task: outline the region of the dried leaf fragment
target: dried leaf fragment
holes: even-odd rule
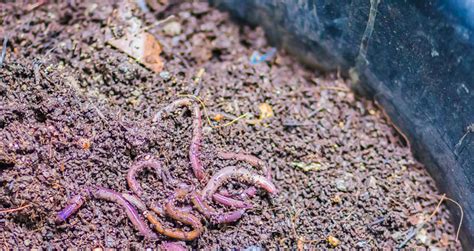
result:
[[[222,120],[224,117],[222,114],[216,114],[213,118],[213,120],[218,122]]]
[[[119,50],[125,53],[139,62],[149,69],[157,73],[159,73],[163,68],[163,62],[160,56],[159,56],[162,51],[161,45],[159,43],[154,37],[154,36],[146,32],[140,32],[136,34],[127,34],[121,38],[115,39],[110,39],[108,43]]]
[[[314,171],[318,171],[323,169],[323,165],[321,163],[315,162],[308,163],[300,162],[293,162],[290,164],[294,167],[301,169],[305,172]]]
[[[333,247],[336,247],[340,245],[340,240],[335,237],[331,235],[330,234],[327,238],[327,242]]]
[[[258,107],[260,112],[260,116],[259,119],[261,120],[275,116],[274,115],[273,110],[271,106],[269,104],[265,103],[260,103]]]

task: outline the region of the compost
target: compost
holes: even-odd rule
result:
[[[305,69],[282,51],[277,51],[268,44],[261,29],[237,25],[225,14],[208,6],[206,2],[163,3],[158,0],[153,6],[137,2],[79,2],[50,3],[41,1],[27,5],[12,3],[2,4],[0,32],[4,38],[0,75],[0,222],[2,248],[41,248],[81,247],[94,248],[144,248],[160,246],[164,249],[261,248],[334,248],[419,247],[460,249],[445,206],[436,207],[441,198],[423,167],[413,159],[406,142],[373,102],[356,97],[337,73],[321,73]],[[135,32],[159,43],[152,57],[136,57],[133,50],[121,50],[119,41],[130,33],[130,20],[139,20]]]

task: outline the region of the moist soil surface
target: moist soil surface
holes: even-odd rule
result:
[[[227,15],[201,2],[188,2],[143,8],[134,6],[133,14],[162,45],[163,72],[157,73],[149,70],[130,57],[106,43],[110,37],[119,36],[124,29],[115,14],[122,2],[83,2],[47,3],[41,1],[28,4],[1,4],[1,37],[9,37],[0,74],[0,247],[7,248],[85,247],[90,248],[136,248],[157,247],[161,242],[173,240],[160,235],[157,240],[146,240],[139,234],[118,204],[99,200],[89,200],[64,223],[55,223],[56,213],[66,206],[67,201],[85,186],[102,186],[122,193],[130,192],[125,175],[132,164],[148,155],[158,159],[169,173],[168,181],[148,172],[139,173],[139,180],[145,192],[143,200],[163,203],[182,182],[201,190],[203,186],[192,174],[188,155],[192,134],[192,112],[187,108],[177,109],[157,123],[151,122],[154,115],[182,94],[196,95],[204,102],[209,119],[203,115],[202,162],[209,177],[228,165],[243,166],[256,173],[262,172],[242,162],[218,159],[217,152],[224,151],[254,154],[271,168],[272,179],[279,192],[272,196],[261,189],[250,201],[253,205],[238,222],[227,224],[210,224],[193,208],[192,214],[202,218],[205,229],[199,238],[181,244],[194,249],[262,247],[267,249],[284,248],[393,248],[403,242],[407,234],[431,214],[441,198],[428,174],[413,157],[407,144],[374,103],[354,95],[348,88],[350,83],[334,73],[321,73],[306,69],[281,50],[264,62],[251,63],[250,58],[254,51],[262,54],[272,50],[261,29],[236,24]],[[446,208],[442,205],[437,211],[404,247],[412,247],[460,249]],[[234,180],[224,185],[228,191],[237,192],[249,186]],[[188,228],[163,216],[160,221],[169,227]],[[230,210],[213,204],[221,212]],[[228,123],[243,114],[248,114],[239,120]]]

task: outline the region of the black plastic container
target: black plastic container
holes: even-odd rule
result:
[[[474,124],[474,102],[474,3],[470,0],[423,0],[418,1],[398,0],[389,1],[373,0],[336,1],[332,0],[281,1],[275,0],[209,0],[212,4],[231,12],[233,16],[249,24],[263,26],[271,42],[289,51],[309,65],[327,70],[341,69],[354,83],[353,89],[377,101],[407,137],[415,156],[424,163],[441,191],[460,203],[464,210],[464,219],[461,230],[461,241],[465,250],[474,250]],[[449,204],[456,226],[460,217],[459,208]]]

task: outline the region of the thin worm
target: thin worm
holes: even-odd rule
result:
[[[185,239],[179,237],[188,237],[186,238],[194,237],[190,234],[185,232],[181,233],[175,230],[171,230],[164,228],[154,216],[150,214],[147,209],[145,204],[136,196],[125,193],[121,195],[129,202],[140,210],[144,212],[144,216],[154,225],[159,225],[157,227],[157,231],[169,237],[180,239]],[[191,219],[192,221],[190,225],[196,225],[202,229],[203,229],[202,225],[199,220],[195,217],[191,215]],[[163,216],[164,214],[162,211],[162,209],[156,206],[152,206],[152,211],[156,212],[158,211],[157,215]],[[193,209],[191,208],[184,208],[181,214],[186,214],[190,215],[189,212]],[[181,209],[176,209],[175,207],[175,211],[179,214]],[[183,222],[181,219],[173,218],[187,224],[187,222]]]
[[[211,220],[211,222],[218,224],[230,223],[236,221],[242,217],[245,211],[245,209],[241,209],[234,211],[233,211],[226,213],[219,213],[213,208],[204,201],[201,195],[196,192],[192,192],[194,193],[191,193],[191,200],[193,204],[199,212],[203,214],[207,219]]]
[[[241,199],[245,200],[251,198],[255,196],[257,191],[255,187],[253,186],[251,186],[247,188],[242,192],[238,195]],[[227,197],[234,197],[235,195],[226,190],[222,190],[218,192],[221,195]]]
[[[240,161],[244,161],[253,166],[254,167],[262,169],[262,170],[265,174],[267,178],[267,179],[271,180],[271,170],[266,164],[266,163],[255,156],[241,153],[225,152],[218,152],[218,157],[225,160],[234,159]]]
[[[202,137],[202,114],[199,105],[194,105],[192,111],[193,109],[193,135],[189,151],[189,156],[191,164],[192,169],[195,176],[201,181],[205,180],[204,168],[203,167],[200,159],[201,151],[200,152]],[[168,113],[175,109],[186,106],[191,106],[194,101],[188,98],[183,98],[175,101],[165,107],[156,114],[153,120],[155,122],[162,120],[163,113]]]
[[[203,214],[206,218],[211,219],[214,214],[216,214],[216,213],[215,209],[208,205],[203,199],[201,195],[196,192],[192,192],[191,195],[191,200],[193,204],[199,212]]]
[[[225,160],[234,159],[240,161],[244,161],[256,168],[261,168],[265,174],[268,180],[272,180],[271,170],[266,164],[266,163],[255,156],[241,153],[225,152],[218,152],[218,157]],[[240,209],[244,207],[245,202],[238,200],[230,198],[232,196],[227,194],[220,193],[213,195],[213,199],[217,202],[225,206],[229,206],[238,207],[238,205],[241,205]],[[240,196],[243,200],[251,198],[255,195],[256,191],[255,187],[252,186],[245,190]]]
[[[183,244],[179,242],[164,242],[159,246],[159,250],[168,251],[187,251],[187,249],[184,244]]]
[[[236,208],[250,208],[251,206],[250,204],[240,200],[234,199],[230,197],[217,193],[213,194],[213,200],[225,206]]]
[[[198,179],[198,180],[203,181],[205,180],[204,169],[200,159],[201,153],[201,149],[200,151],[201,146],[202,136],[202,115],[199,106],[195,105],[193,108],[194,117],[193,122],[193,135],[189,151],[189,156],[193,172]]]
[[[239,178],[254,185],[258,186],[264,189],[270,193],[273,194],[277,193],[277,190],[274,184],[268,179],[262,176],[252,173],[244,168],[240,168],[231,166],[222,169],[212,177],[204,189],[202,191],[204,201],[205,200],[209,199],[223,183],[232,178]]]
[[[68,201],[68,205],[61,211],[57,215],[57,222],[63,222],[80,208],[89,197],[89,196],[95,199],[105,200],[107,201],[114,202],[122,206],[133,225],[137,228],[141,235],[148,239],[153,239],[157,238],[157,235],[151,231],[151,230],[143,220],[139,217],[138,213],[134,207],[120,194],[114,191],[101,187],[95,186],[85,188],[81,193],[75,196]],[[140,206],[141,201],[138,200],[138,206]]]
[[[86,199],[84,195],[82,194],[78,194],[74,196],[67,202],[67,206],[57,214],[56,221],[58,223],[60,223],[64,221],[73,214],[78,211],[79,208],[85,203]]]
[[[175,194],[171,196],[165,206],[165,211],[167,215],[176,220],[185,224],[192,226],[194,230],[187,232],[181,231],[181,238],[177,239],[186,240],[192,240],[198,237],[202,233],[204,229],[199,219],[193,215],[189,213],[178,210],[175,206],[176,201],[184,198],[188,193],[188,192],[182,189],[178,189]]]
[[[256,195],[256,189],[254,186],[250,186],[250,187],[244,190],[239,196],[242,200],[234,199],[234,195],[230,193],[227,191],[220,191],[217,193],[213,194],[213,200],[222,205],[231,207],[240,208],[248,208],[252,207],[250,203],[245,202],[245,200],[250,199]]]
[[[158,233],[162,234],[171,238],[183,240],[193,240],[193,239],[199,237],[197,236],[191,236],[191,234],[187,232],[185,232],[181,230],[173,229],[164,227],[154,215],[153,213],[149,211],[145,211],[143,214],[147,219],[150,223],[154,225],[155,229]],[[193,238],[191,239],[191,237],[195,237]]]
[[[188,98],[181,98],[183,99],[179,99],[166,106],[158,112],[157,113],[153,119],[152,121],[155,122],[162,120],[162,117],[164,113],[169,113],[178,108],[186,106],[191,106],[193,102],[193,100]]]
[[[217,218],[217,222],[222,224],[235,222],[236,221],[242,217],[245,212],[245,209],[241,209],[239,210],[233,211],[230,213],[219,215]]]
[[[146,211],[148,210],[146,204],[140,200],[137,196],[129,194],[123,193],[122,196],[131,204],[141,211]],[[159,216],[164,216],[165,214],[163,209],[156,203],[151,203],[149,206],[150,210],[157,214]]]
[[[136,178],[137,173],[143,170],[148,167],[152,169],[156,174],[160,176],[161,174],[161,166],[159,162],[156,160],[150,159],[148,160],[143,160],[136,163],[130,168],[127,174],[127,182],[130,188],[138,197],[142,197],[143,195],[143,190],[140,185]]]
[[[125,193],[122,193],[123,198],[127,200],[127,201],[138,209],[142,211],[146,211],[147,209],[146,205],[140,200],[137,196]]]
[[[98,199],[106,200],[107,201],[114,202],[122,206],[132,223],[145,238],[150,239],[156,239],[157,236],[139,216],[139,215],[135,208],[129,203],[118,193],[109,189],[104,188],[100,187],[92,187],[89,189],[93,198]]]

